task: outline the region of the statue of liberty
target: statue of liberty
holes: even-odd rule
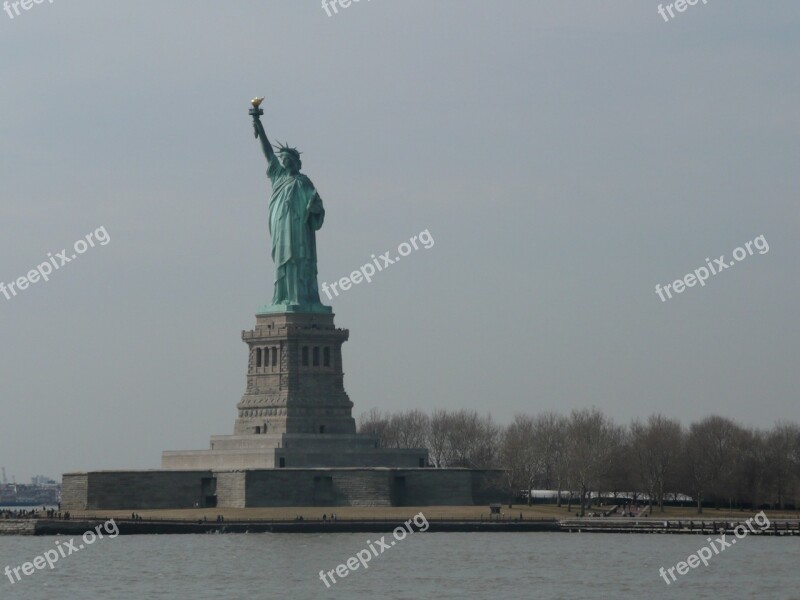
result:
[[[310,179],[300,172],[302,164],[298,150],[282,143],[273,150],[260,119],[263,112],[260,105],[263,98],[257,98],[252,101],[251,113],[256,137],[260,140],[268,165],[267,174],[271,182],[272,190],[269,206],[269,229],[271,237],[271,253],[275,268],[274,291],[271,305],[260,308],[259,313],[290,312],[331,312],[331,308],[321,304],[317,281],[317,257],[315,232],[323,226],[325,212],[322,201]]]

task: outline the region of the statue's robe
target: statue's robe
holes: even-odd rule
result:
[[[272,184],[272,193],[269,206],[269,226],[272,243],[272,258],[276,268],[272,306],[283,305],[321,306],[317,282],[317,258],[315,232],[322,227],[325,213],[322,201],[309,178],[301,173],[290,175],[275,156],[270,162],[267,174]]]

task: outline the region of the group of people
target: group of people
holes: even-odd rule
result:
[[[198,519],[197,524],[199,525],[203,524],[208,523],[208,518],[205,516],[203,516],[202,519]],[[217,515],[216,519],[216,523],[224,523],[224,516],[222,515]]]
[[[38,514],[37,510],[10,510],[6,509],[4,510],[0,510],[0,518],[7,519],[26,519],[37,518]]]
[[[44,505],[41,510],[37,509],[24,509],[14,510],[6,509],[0,510],[0,519],[36,519],[43,518],[63,520],[70,520],[70,512],[61,512],[60,509],[49,509]]]
[[[329,518],[326,512],[322,517],[322,521],[327,522],[328,520],[332,521],[336,521],[337,518],[335,513],[332,513]],[[295,520],[297,522],[299,522],[304,521],[304,517],[301,515],[296,515]]]

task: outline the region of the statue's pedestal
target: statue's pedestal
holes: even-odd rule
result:
[[[163,452],[162,467],[166,469],[242,469],[334,467],[426,467],[427,449],[379,449],[374,437],[357,434],[352,412],[353,405],[344,389],[341,346],[349,338],[349,331],[335,328],[332,312],[258,313],[254,330],[242,331],[242,338],[249,348],[246,392],[237,406],[238,415],[232,436],[212,436],[209,450]]]

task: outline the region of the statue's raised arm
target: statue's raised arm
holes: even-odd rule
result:
[[[264,128],[260,120],[260,116],[264,113],[259,107],[264,98],[254,98],[251,102],[254,108],[249,112],[253,118],[254,134],[256,138],[258,138],[261,143],[264,154],[269,164],[276,158],[271,144],[268,139]]]

